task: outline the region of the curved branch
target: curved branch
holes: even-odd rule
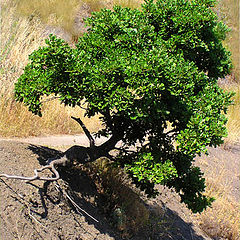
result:
[[[41,104],[44,103],[55,100],[55,99],[59,99],[62,97],[58,96],[54,96],[54,97],[49,98],[42,101],[41,100]]]
[[[81,120],[80,118],[76,118],[72,116],[71,117],[71,118],[79,123],[87,137],[88,137],[90,143],[90,147],[94,147],[95,145],[95,141],[89,131]]]

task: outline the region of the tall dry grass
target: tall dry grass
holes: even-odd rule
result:
[[[75,0],[68,0],[70,1],[62,0],[40,0],[42,1],[36,0],[13,0],[16,4],[17,8],[17,14],[24,16],[38,16],[43,23],[55,26],[61,26],[65,30],[73,35],[76,34],[74,27],[76,16],[78,12],[83,6],[89,14],[94,11],[99,11],[103,8],[111,8],[115,5],[119,5],[132,8],[140,7],[141,3],[143,3],[143,0],[138,1],[134,0],[109,0],[105,1],[101,0],[81,0],[83,1]]]
[[[231,91],[235,92],[235,96],[233,97],[234,105],[230,106],[229,110],[227,115],[228,119],[227,125],[228,135],[225,140],[224,143],[226,146],[230,144],[231,145],[232,144],[240,141],[240,86],[235,84],[236,85],[229,86],[225,86],[224,89],[228,90],[226,91]]]
[[[234,179],[239,173],[239,169],[236,169],[236,171],[230,173],[226,165],[226,159],[223,159],[222,156],[219,156],[209,160],[200,159],[199,164],[205,169],[204,172],[206,180],[206,195],[213,197],[216,199],[211,208],[209,208],[202,213],[195,216],[198,224],[204,232],[214,239],[240,240],[240,205],[232,193],[234,188],[232,188]],[[211,163],[213,161],[218,162],[218,167]]]
[[[218,5],[219,10],[220,14],[223,19],[224,23],[225,21],[229,27],[230,27],[231,31],[228,35],[228,37],[226,43],[228,46],[232,54],[232,59],[234,66],[234,68],[232,74],[235,79],[235,81],[239,82],[240,80],[240,56],[239,58],[240,52],[240,7],[239,0],[220,0]]]
[[[56,28],[58,32],[61,31],[65,34],[71,36],[76,37],[74,24],[77,11],[85,4],[85,8],[88,14],[93,11],[99,10],[104,7],[111,7],[115,4],[115,1],[85,0],[81,1],[77,0],[71,0],[67,1],[63,0],[3,0],[1,3],[1,47],[0,56],[1,60],[0,71],[0,136],[22,136],[56,134],[80,133],[81,129],[70,119],[70,115],[80,116],[84,118],[82,109],[71,109],[60,105],[57,101],[49,102],[44,105],[42,118],[33,115],[21,104],[14,102],[13,95],[14,84],[22,73],[25,65],[28,63],[28,56],[36,49],[45,44],[46,33]],[[97,116],[96,118],[86,120],[88,128],[92,131],[97,130],[100,126]],[[118,0],[116,3],[126,6],[132,7],[136,6],[140,3],[135,0]]]
[[[20,75],[24,67],[27,63],[28,59],[28,55],[34,50],[44,43],[44,39],[40,36],[43,29],[39,20],[35,19],[31,22],[26,18],[22,18],[16,17],[15,12],[16,8],[14,4],[7,5],[2,4],[1,7],[1,70],[0,74],[1,80],[1,88],[12,89],[13,84]]]
[[[45,24],[58,27],[60,25],[63,29],[72,34],[74,33],[73,27],[76,14],[78,10],[81,6],[79,0],[73,0],[69,1],[63,0],[40,0],[42,1],[36,0],[15,0],[16,8],[16,14],[19,16],[30,17],[38,17],[41,22]]]
[[[0,94],[0,136],[5,137],[20,137],[35,136],[57,134],[78,134],[83,132],[80,126],[76,122],[71,119],[71,116],[79,117],[83,120],[90,131],[93,132],[97,131],[101,126],[100,122],[97,117],[90,119],[85,119],[84,114],[84,110],[77,108],[64,107],[58,100],[49,101],[43,105],[43,117],[39,117],[32,114],[22,103],[18,103],[14,100],[13,96],[8,93],[4,93]]]

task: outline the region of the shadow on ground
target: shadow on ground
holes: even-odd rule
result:
[[[115,228],[113,223],[112,214],[107,215],[103,208],[104,208],[106,199],[102,194],[98,192],[95,184],[81,166],[77,166],[69,168],[59,169],[61,180],[58,180],[57,183],[61,190],[57,192],[56,184],[47,182],[38,190],[41,200],[42,212],[38,212],[39,208],[37,206],[34,214],[38,214],[41,218],[49,218],[49,212],[54,209],[49,209],[50,203],[55,205],[60,209],[57,214],[62,213],[66,214],[66,211],[71,212],[74,216],[75,222],[76,220],[81,227],[83,224],[82,216],[89,227],[93,225],[95,229],[103,235],[111,237],[106,239],[125,239],[140,240],[149,239],[156,240],[160,239],[193,240],[199,240],[210,239],[197,234],[193,227],[192,223],[185,222],[177,213],[166,206],[160,198],[153,204],[149,201],[145,201],[146,206],[149,211],[149,219],[145,226],[133,235],[129,235],[124,234],[124,231],[119,231]],[[42,146],[29,145],[29,149],[36,155],[38,160],[41,165],[45,165],[50,157],[61,156],[62,152]],[[94,235],[92,228],[88,228],[92,237],[86,239],[104,239]],[[81,222],[79,222],[78,216],[81,216]],[[83,239],[85,238],[75,238],[78,239]]]
[[[41,198],[42,206],[44,206],[44,213],[46,214],[41,216],[47,219],[49,210],[47,206],[48,201],[55,205],[59,205],[63,210],[71,212],[75,214],[74,215],[83,217],[87,224],[88,225],[92,225],[103,235],[107,235],[114,239],[121,239],[118,235],[118,233],[114,231],[114,227],[111,226],[111,222],[106,220],[106,216],[104,216],[101,210],[102,200],[101,196],[98,193],[94,183],[81,168],[81,166],[77,166],[73,167],[58,168],[61,178],[61,179],[57,181],[57,185],[54,183],[46,182],[43,189],[39,189],[39,194]],[[62,155],[62,152],[47,147],[31,145],[30,144],[29,148],[32,152],[38,156],[37,159],[41,165],[46,165],[49,159]],[[75,221],[79,221],[77,217],[75,217]],[[66,204],[63,207],[63,201]],[[80,221],[78,225],[81,225]],[[93,239],[99,239],[94,237]],[[55,187],[58,186],[58,189]]]

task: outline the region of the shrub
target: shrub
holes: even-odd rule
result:
[[[220,89],[217,83],[218,77],[223,77],[231,71],[230,53],[221,45],[229,28],[217,20],[217,16],[213,11],[214,1],[210,0],[171,0],[161,1],[146,0],[142,6],[142,10],[118,7],[112,10],[104,9],[92,15],[86,22],[89,26],[88,32],[79,38],[76,48],[71,48],[65,41],[52,36],[46,40],[47,47],[42,47],[30,54],[30,61],[15,86],[16,99],[25,103],[34,114],[41,115],[41,100],[43,95],[57,95],[64,104],[74,107],[81,106],[82,102],[86,102],[85,114],[90,118],[97,114],[101,114],[101,120],[105,128],[97,132],[97,136],[111,136],[107,142],[96,148],[99,156],[110,156],[109,152],[113,149],[120,140],[124,143],[114,161],[127,170],[135,183],[150,196],[155,195],[154,184],[161,184],[173,187],[181,195],[181,200],[194,212],[200,212],[212,203],[213,199],[204,195],[205,181],[202,173],[198,167],[192,166],[195,156],[207,151],[207,146],[217,146],[223,142],[222,138],[226,135],[225,125],[227,120],[225,116],[228,107],[231,103],[231,93],[227,93]],[[134,151],[128,150],[131,145],[137,145]]]

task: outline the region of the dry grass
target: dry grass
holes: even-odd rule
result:
[[[28,16],[26,17],[37,16],[45,24],[56,26],[61,26],[63,29],[72,34],[75,35],[76,33],[74,29],[74,23],[76,15],[81,7],[85,4],[86,10],[90,13],[94,11],[99,11],[103,8],[111,8],[115,5],[121,5],[121,6],[134,8],[139,7],[143,1],[129,0],[110,0],[106,1],[100,0],[81,0],[83,1],[75,0],[68,0],[70,1],[62,0],[14,0],[17,6],[17,14],[21,16]]]
[[[69,117],[73,116],[80,117],[86,124],[86,125],[91,132],[96,131],[101,127],[98,117],[90,119],[84,119],[84,111],[79,108],[75,108],[65,107],[56,100],[49,102],[43,105],[43,117],[39,117],[34,115],[22,104],[14,101],[12,96],[6,93],[0,97],[0,136],[13,137],[21,137],[34,136],[56,134],[75,134],[83,132],[78,124]]]
[[[226,139],[225,140],[225,145],[232,144],[232,143],[240,141],[240,87],[237,85],[230,87],[225,87],[225,89],[229,91],[233,91],[236,93],[233,99],[234,101],[234,105],[230,106],[229,110],[227,115],[228,119],[227,127],[228,131],[228,135]]]
[[[83,1],[89,8],[89,13],[97,11],[99,11],[103,8],[110,8],[111,6],[111,2],[113,1],[106,0],[108,1],[94,0],[83,0]]]
[[[136,8],[140,8],[142,6],[140,5],[144,3],[144,0],[137,0],[139,1],[133,0],[114,0],[113,3],[113,5],[119,5],[125,7],[134,8],[132,9]]]
[[[238,240],[240,239],[239,230],[239,220],[240,216],[239,211],[239,205],[235,202],[228,199],[224,197],[218,197],[217,201],[214,202],[212,208],[208,210],[201,215],[198,220],[198,223],[204,232],[205,232],[211,237],[215,239],[219,239]]]
[[[1,26],[1,69],[0,74],[1,88],[10,89],[12,90],[12,85],[21,74],[24,67],[27,63],[29,54],[34,50],[44,43],[44,39],[41,35],[43,28],[39,20],[34,19],[30,22],[27,18],[20,18],[16,17],[15,12],[15,5],[2,5],[1,14],[2,19]]]
[[[204,232],[214,239],[240,240],[240,231],[239,233],[240,226],[240,205],[231,194],[232,190],[232,184],[233,178],[229,178],[230,173],[227,173],[227,166],[224,165],[225,159],[221,159],[219,157],[210,160],[218,163],[219,167],[218,169],[214,167],[214,164],[210,164],[210,162],[202,159],[200,161],[200,165],[202,165],[204,169],[206,180],[206,195],[213,197],[216,199],[211,208],[209,208],[202,213],[197,215],[196,218],[198,224]],[[233,177],[237,172],[232,174]]]
[[[78,0],[73,0],[69,1],[63,0],[40,0],[42,1],[36,0],[16,0],[16,13],[21,16],[30,17],[36,16],[40,19],[42,23],[54,26],[60,26],[68,32],[73,33],[73,27],[76,14],[81,5]]]
[[[221,15],[223,19],[223,21],[227,23],[231,30],[230,34],[228,36],[226,43],[228,46],[232,54],[232,58],[234,66],[233,72],[232,74],[237,82],[239,82],[240,80],[240,60],[239,56],[240,52],[240,34],[239,17],[240,11],[239,6],[239,0],[224,0],[220,1],[219,2],[218,7]]]

